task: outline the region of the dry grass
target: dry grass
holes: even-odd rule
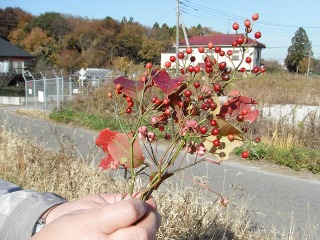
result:
[[[32,189],[38,191],[47,191],[54,192],[70,200],[75,199],[90,193],[103,192],[121,192],[125,183],[118,175],[112,177],[107,173],[97,174],[96,168],[67,155],[63,149],[59,152],[52,152],[45,149],[37,143],[27,139],[22,139],[16,134],[7,130],[3,124],[0,130],[0,178],[16,183],[26,189]],[[247,201],[245,196],[236,188],[229,198],[232,203],[226,208],[219,205],[211,194],[209,197],[207,192],[203,190],[191,188],[179,188],[172,182],[170,183],[154,194],[158,204],[159,211],[162,215],[162,225],[158,233],[158,239],[217,239],[300,239],[295,237],[292,230],[290,238],[286,235],[277,232],[258,228],[251,222],[247,210]],[[311,236],[303,239],[315,239],[312,230],[308,229],[310,231],[303,234],[308,234]]]
[[[245,95],[249,96],[257,101],[260,105],[283,104],[312,105],[319,105],[320,101],[320,79],[311,79],[307,80],[305,76],[288,73],[275,73],[271,74],[267,73],[254,77],[242,80],[237,81],[234,83],[234,87]]]

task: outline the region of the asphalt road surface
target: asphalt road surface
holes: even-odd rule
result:
[[[282,171],[278,171],[283,167],[262,167],[255,163],[242,162],[238,160],[228,160],[219,165],[205,163],[189,170],[188,174],[195,176],[208,176],[206,180],[210,186],[213,186],[216,191],[224,193],[227,196],[237,189],[248,197],[248,210],[254,221],[261,227],[275,227],[280,231],[285,228],[287,232],[293,224],[297,231],[304,229],[309,225],[316,226],[318,230],[317,239],[320,239],[320,184],[319,177],[311,174],[299,174],[288,170]],[[75,146],[74,151],[76,154],[85,160],[89,159],[97,161],[101,157],[101,153],[94,143],[96,137],[98,132],[75,127],[58,124],[46,121],[46,120],[27,117],[16,114],[16,107],[0,107],[0,119],[7,122],[9,128],[22,134],[36,139],[45,146],[53,149],[57,149],[63,147],[67,144]]]

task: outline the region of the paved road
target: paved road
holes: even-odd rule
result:
[[[308,179],[302,179],[295,176],[285,175],[263,170],[262,168],[248,164],[239,163],[239,161],[234,161],[230,160],[225,162],[220,166],[216,165],[199,164],[198,167],[191,169],[190,175],[195,175],[202,176],[205,169],[209,184],[217,191],[221,191],[228,195],[234,190],[234,186],[249,197],[248,209],[255,222],[265,227],[276,226],[280,231],[283,227],[287,230],[293,220],[295,223],[295,229],[303,229],[308,223],[319,224],[320,218],[320,181],[316,178],[310,175]],[[6,120],[9,124],[10,128],[29,136],[34,137],[46,146],[55,149],[62,147],[61,142],[72,142],[76,147],[76,151],[84,160],[89,159],[100,159],[98,148],[94,146],[94,140],[99,132],[52,123],[39,119],[33,119],[13,114],[16,108],[12,107],[0,107],[0,119]],[[318,237],[320,237],[320,227],[318,224]]]

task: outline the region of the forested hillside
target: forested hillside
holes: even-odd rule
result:
[[[35,68],[55,67],[70,72],[80,69],[82,67],[93,67],[102,68],[120,65],[126,62],[130,62],[135,64],[150,61],[156,64],[160,62],[160,53],[170,51],[175,41],[176,31],[176,27],[164,23],[161,27],[156,21],[152,27],[143,26],[132,18],[128,19],[124,18],[120,21],[107,16],[103,19],[92,19],[69,15],[65,15],[55,12],[47,12],[38,16],[34,16],[19,8],[7,8],[5,9],[0,9],[0,37],[4,38],[36,56]],[[214,32],[211,28],[203,27],[199,24],[187,29],[188,37],[210,34]],[[183,33],[181,29],[180,37],[183,38]]]

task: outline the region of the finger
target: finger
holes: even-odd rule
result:
[[[147,201],[146,199],[146,204],[150,207],[154,209],[157,209],[157,205],[155,199],[152,197],[150,197]]]
[[[151,234],[156,234],[156,233],[160,227],[161,223],[161,216],[156,209],[156,207],[154,206],[148,205],[147,207],[147,211],[143,217],[136,222],[136,226],[138,226],[148,230]],[[154,203],[156,202],[154,201],[153,201]]]
[[[94,221],[94,224],[101,229],[104,233],[109,234],[118,230],[119,229],[127,227],[133,224],[138,221],[141,217],[145,215],[145,214],[148,209],[147,205],[140,199],[135,199],[131,198],[131,199],[120,201],[113,204],[108,205],[102,208],[93,210],[89,212],[86,212],[88,221]]]
[[[150,231],[140,226],[129,226],[131,227],[124,228],[117,231],[109,235],[108,240],[123,240],[121,239],[130,240],[154,240],[156,239],[156,235],[154,231]]]

